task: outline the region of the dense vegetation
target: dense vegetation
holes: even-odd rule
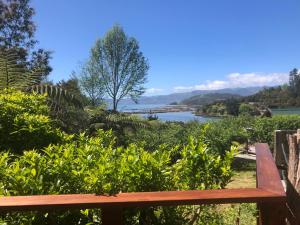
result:
[[[160,144],[150,151],[145,149],[142,140],[138,140],[133,144],[128,143],[126,148],[116,143],[117,138],[109,131],[98,130],[94,132],[92,137],[83,133],[75,135],[69,135],[55,128],[55,124],[48,115],[48,109],[45,96],[34,94],[28,94],[12,90],[4,90],[0,98],[1,110],[1,126],[0,131],[1,135],[0,172],[0,195],[23,195],[46,194],[79,193],[89,193],[110,194],[122,192],[200,189],[224,188],[232,176],[231,165],[235,148],[229,148],[222,157],[212,150],[204,141],[206,126],[201,129],[201,135],[196,139],[191,136],[185,143],[169,143],[169,145]],[[0,218],[10,224],[18,224],[22,223],[31,224],[47,224],[49,220],[57,224],[79,224],[91,222],[98,225],[101,220],[99,210],[85,210],[51,214],[36,213],[18,214],[13,213],[3,214]],[[187,207],[174,207],[172,208],[152,208],[145,210],[127,211],[126,216],[127,224],[134,224],[148,221],[152,224],[168,224],[172,221],[176,224],[186,224],[192,218],[200,222],[205,216],[197,210],[191,210]],[[207,207],[208,213],[211,208]]]
[[[90,120],[94,130],[87,126],[87,133],[81,133],[69,135],[59,129],[59,124],[49,116],[49,109],[46,103],[46,96],[31,94],[13,90],[4,90],[0,96],[1,112],[0,175],[0,195],[20,195],[74,193],[104,193],[111,194],[121,192],[175,190],[218,188],[223,188],[229,181],[232,175],[231,164],[235,148],[230,147],[235,143],[244,143],[248,140],[252,141],[268,142],[272,147],[274,129],[297,129],[300,125],[300,116],[276,116],[272,118],[248,117],[227,118],[206,124],[201,124],[197,122],[181,123],[139,120],[139,122],[130,117],[126,120],[126,116],[121,114],[110,116],[108,112],[100,114],[89,109],[88,113],[94,120]],[[213,206],[200,206],[201,211],[194,207],[160,207],[141,210],[130,210],[125,213],[126,224],[134,224],[148,221],[152,224],[187,224],[191,218],[196,218],[199,224],[207,224],[207,221],[219,221],[211,224],[225,224],[228,219],[224,214],[217,215]],[[97,224],[101,223],[100,210],[77,210],[52,213],[16,213],[2,214],[1,219],[11,224],[46,224],[50,221],[55,221],[55,224],[83,224],[90,222]],[[107,120],[102,129],[97,129],[95,120],[102,121]],[[127,131],[120,132],[120,126]]]

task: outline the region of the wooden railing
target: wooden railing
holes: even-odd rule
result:
[[[36,211],[45,210],[78,208],[101,208],[103,225],[122,225],[122,209],[129,207],[169,206],[188,205],[213,204],[236,203],[248,203],[252,202],[258,204],[260,214],[258,223],[262,225],[280,225],[285,224],[285,208],[286,196],[280,178],[279,174],[267,144],[256,144],[257,166],[257,188],[209,190],[174,191],[152,192],[122,193],[111,196],[106,196],[91,194],[48,195],[23,196],[5,197],[0,197],[0,211],[17,211],[32,210]]]

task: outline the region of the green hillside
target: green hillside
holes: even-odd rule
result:
[[[211,93],[207,94],[201,94],[185,99],[179,103],[186,105],[197,105],[197,106],[210,104],[216,101],[221,101],[233,98],[237,99],[241,98],[241,96],[236,94],[224,93]]]

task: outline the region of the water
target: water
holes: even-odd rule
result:
[[[144,110],[150,111],[152,109],[156,108],[160,108],[165,106],[167,105],[161,104],[128,104],[120,103],[118,106],[118,110],[122,112],[134,112]]]
[[[158,113],[154,114],[158,117],[159,120],[166,121],[175,121],[186,122],[190,121],[195,120],[202,122],[205,122],[217,119],[213,117],[208,117],[196,116],[190,112],[167,112],[165,113]],[[167,105],[161,104],[124,104],[120,103],[118,107],[119,111],[126,112],[131,112],[145,110],[149,110],[166,106]],[[137,114],[145,118],[147,118],[148,114]]]
[[[168,112],[166,113],[156,113],[155,115],[157,116],[159,120],[166,121],[175,121],[186,122],[196,120],[200,122],[207,122],[213,120],[214,120],[217,118],[209,117],[196,116],[190,112]],[[148,114],[137,114],[142,116],[145,118],[147,118]]]
[[[289,115],[296,114],[300,114],[300,108],[280,108],[276,109],[271,109],[273,114],[276,115]]]

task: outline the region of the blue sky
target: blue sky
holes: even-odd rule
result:
[[[53,70],[49,79],[56,81],[67,79],[73,70],[78,71],[80,63],[85,61],[88,57],[90,49],[98,38],[102,37],[115,23],[121,24],[128,35],[134,37],[139,41],[141,50],[148,59],[150,64],[147,85],[147,95],[188,91],[198,89],[217,89],[231,87],[274,85],[286,82],[288,78],[287,74],[293,67],[300,68],[300,0],[160,0],[45,0],[33,0],[32,4],[36,10],[35,20],[38,26],[36,37],[39,41],[39,46],[54,51],[51,63]]]

